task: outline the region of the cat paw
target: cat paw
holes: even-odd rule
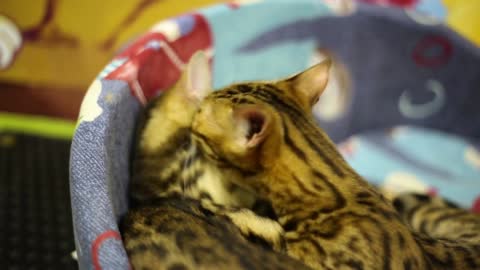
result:
[[[257,215],[257,214],[249,209],[243,208],[230,207],[216,204],[209,200],[202,200],[201,204],[204,211],[208,211],[214,214],[226,217],[240,230],[241,234],[245,236],[245,238],[250,239],[255,238],[261,242],[264,242],[274,250],[283,252],[285,250],[284,231],[280,224],[275,220]]]
[[[417,193],[411,192],[408,192],[399,194],[392,198],[392,203],[398,213],[402,214],[410,212],[412,209],[420,207],[434,207],[438,208],[440,207],[445,209],[452,208],[458,209],[460,207],[455,204],[442,198],[437,196],[433,196],[426,194]]]
[[[270,246],[271,246],[273,250],[282,252],[285,250],[284,233],[283,229],[279,223],[271,219],[259,216],[247,208],[235,211],[222,213],[224,216],[228,217],[231,221],[240,231],[246,238],[252,238],[252,236],[265,242]]]

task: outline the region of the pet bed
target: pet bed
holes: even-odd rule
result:
[[[439,194],[465,207],[478,209],[480,157],[478,140],[480,136],[480,112],[475,101],[480,101],[480,49],[470,42],[430,14],[419,13],[414,5],[409,10],[345,1],[294,0],[266,1],[222,4],[160,22],[130,44],[109,63],[92,84],[84,99],[72,144],[70,172],[72,208],[76,247],[80,269],[128,269],[129,265],[118,228],[118,220],[128,209],[127,194],[129,170],[129,158],[136,116],[145,103],[177,80],[185,63],[196,50],[205,50],[213,59],[214,88],[220,87],[235,81],[278,78],[304,69],[326,55],[334,55],[343,65],[349,80],[331,79],[340,82],[348,81],[348,92],[340,88],[328,89],[315,110],[319,123],[339,145],[347,160],[370,181],[387,188],[399,188]],[[425,6],[417,6],[425,11]]]

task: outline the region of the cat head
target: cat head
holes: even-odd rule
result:
[[[147,115],[141,143],[142,149],[154,151],[165,143],[171,135],[181,128],[189,128],[192,122],[192,119],[201,102],[207,95],[213,91],[209,60],[203,51],[197,51],[190,59],[188,63],[186,64],[181,76],[174,86],[166,90],[159,96],[150,102],[145,110]]]
[[[199,106],[201,101],[210,93],[213,91],[212,85],[212,81],[209,62],[206,54],[202,51],[198,51],[192,55],[185,67],[180,78],[172,88],[166,91],[164,100],[161,102],[168,106],[168,104],[178,107],[172,110],[168,111],[189,120],[187,125],[191,125],[191,118]]]
[[[194,140],[203,150],[207,157],[226,167],[239,167],[240,171],[257,173],[270,162],[274,162],[280,148],[286,143],[284,135],[287,131],[287,125],[293,121],[314,124],[312,109],[327,85],[331,60],[326,60],[300,73],[285,79],[267,82],[254,82],[234,84],[208,95],[202,103],[192,125]]]

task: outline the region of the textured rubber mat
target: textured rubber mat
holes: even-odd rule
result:
[[[70,141],[10,133],[0,132],[0,269],[78,269],[77,263],[72,259],[70,254],[74,249],[74,241],[72,225],[69,189],[69,178],[68,174]]]

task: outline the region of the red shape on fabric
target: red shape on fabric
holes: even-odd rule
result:
[[[356,150],[354,146],[352,141],[349,140],[339,145],[339,147],[338,147],[341,153],[345,155],[345,156],[350,158],[353,157],[356,152]]]
[[[472,205],[472,210],[475,214],[476,213],[480,214],[480,194],[474,201]]]
[[[397,6],[405,8],[406,7],[412,7],[416,5],[418,1],[419,0],[388,0],[388,3],[391,5]]]
[[[138,57],[143,60],[140,66],[137,74],[137,78],[140,85],[147,100],[155,95],[156,91],[160,89],[164,89],[169,87],[180,77],[181,73],[181,69],[175,65],[173,61],[162,51],[156,52],[146,53]]]
[[[240,4],[235,2],[229,2],[228,1],[227,6],[232,9],[236,9],[240,8]]]
[[[383,1],[375,0],[361,0],[359,1],[371,4],[378,4]]]
[[[213,45],[213,39],[208,21],[200,14],[191,14],[183,16],[192,16],[196,24],[191,31],[175,40],[169,42],[164,34],[157,32],[150,32],[141,37],[117,56],[116,58],[129,58],[126,62],[104,78],[109,79],[117,79],[126,81],[129,85],[133,95],[135,96],[143,103],[155,96],[158,92],[170,88],[180,77],[183,64],[188,62],[189,58],[198,50],[211,50]]]
[[[359,1],[370,4],[381,5],[385,5],[394,6],[402,8],[410,8],[414,6],[418,3],[418,0],[359,0]]]
[[[213,39],[211,30],[208,22],[205,17],[200,14],[192,14],[189,16],[193,16],[195,20],[195,25],[191,32],[179,38],[175,41],[169,44],[177,54],[180,59],[184,62],[188,62],[189,58],[198,50],[203,50],[212,49],[213,43]]]
[[[435,187],[431,187],[427,190],[427,194],[430,196],[434,197],[438,195],[438,191]]]
[[[91,253],[92,255],[92,259],[94,267],[95,270],[100,270],[102,269],[100,264],[99,257],[99,252],[100,248],[104,241],[108,240],[109,239],[113,239],[121,241],[121,237],[118,231],[110,230],[108,230],[98,236],[97,237],[92,243]]]
[[[446,38],[442,36],[426,36],[417,43],[412,53],[413,59],[417,65],[425,67],[435,67],[447,63],[451,57],[453,52],[453,47],[450,41]],[[430,56],[431,55],[427,55],[428,51],[433,49],[437,49],[441,51],[438,54]]]
[[[161,33],[157,32],[149,32],[137,38],[133,43],[132,43],[117,55],[115,58],[126,58],[124,57],[130,58],[134,57],[137,53],[143,49],[148,43],[154,40],[162,41],[166,41],[167,40],[165,35]]]

